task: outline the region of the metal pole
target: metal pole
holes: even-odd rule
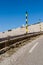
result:
[[[40,26],[40,33],[41,31],[41,19],[39,19],[40,24],[39,22]]]
[[[26,10],[26,35],[28,32],[28,14]]]
[[[40,33],[41,31],[41,22],[40,24]]]

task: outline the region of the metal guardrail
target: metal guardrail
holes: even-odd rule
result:
[[[29,33],[21,35],[9,37],[8,39],[6,38],[2,41],[0,43],[0,55],[1,53],[6,51],[10,48],[12,44],[17,44],[17,42],[22,41],[25,39],[33,37],[38,35],[43,34],[43,31],[39,32],[37,32]],[[10,46],[10,47],[9,48],[9,46]],[[5,51],[3,51],[3,50],[4,50]]]
[[[43,33],[43,31],[41,32],[36,32],[24,34],[15,36],[9,36],[4,38],[0,38],[0,43],[5,41],[5,42],[10,39],[10,40],[13,39],[20,37],[27,36],[27,35],[30,36],[31,35]]]

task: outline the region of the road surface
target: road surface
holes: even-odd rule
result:
[[[40,36],[39,38],[24,46],[20,49],[14,54],[10,57],[5,59],[4,61],[0,63],[0,65],[43,65],[43,36]]]

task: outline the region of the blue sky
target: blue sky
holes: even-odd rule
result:
[[[40,18],[42,22],[43,20],[43,0],[0,0],[0,32],[5,31],[9,29],[11,29],[19,27],[23,25],[24,23],[24,26],[26,22],[25,21],[25,13],[27,9],[28,12],[28,24],[30,24],[37,23],[39,20]]]

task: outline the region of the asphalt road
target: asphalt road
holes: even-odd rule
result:
[[[27,49],[23,54],[23,55],[18,58],[14,65],[43,65],[43,37],[42,37],[30,45]]]
[[[39,38],[26,45],[19,50],[9,58],[5,59],[1,64],[0,62],[0,65],[43,65],[43,36],[40,36]]]

